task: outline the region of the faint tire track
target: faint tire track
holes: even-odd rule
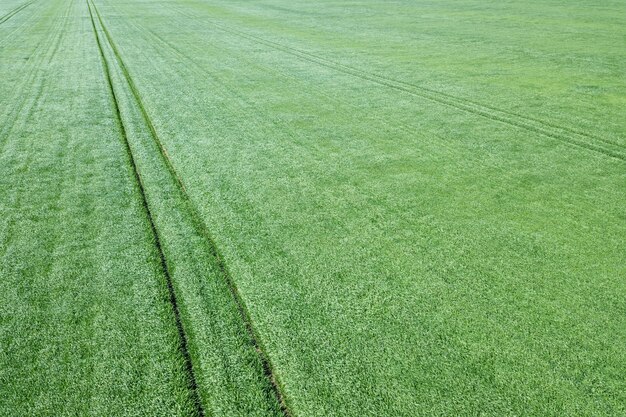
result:
[[[230,107],[231,111],[246,114],[260,122],[264,120],[269,121],[293,140],[293,143],[298,143],[298,133],[287,124],[272,116],[263,107],[252,103],[239,93],[223,79],[209,71],[183,50],[177,47],[175,43],[168,40],[150,28],[141,26],[131,20],[129,24],[133,25],[138,32],[147,34],[164,48],[158,48],[159,51],[169,51],[170,56],[175,59],[179,59],[190,64],[186,69],[202,77],[217,89],[223,89],[241,102],[237,105],[223,104]],[[373,113],[367,116],[392,129],[396,129],[410,137],[416,134],[414,129],[401,123],[394,123]],[[272,67],[247,59],[244,55],[242,59],[246,60],[249,66],[255,66],[263,71],[273,71],[286,78],[297,80],[293,75],[280,69],[280,67]],[[444,147],[451,151],[457,148],[446,141],[451,138],[430,132],[426,137],[433,136],[440,140],[438,146]],[[471,158],[476,164],[487,167],[482,155],[469,154],[466,158]],[[319,90],[314,93],[319,97],[323,97],[330,102],[338,103],[337,98]],[[507,178],[513,178],[509,170],[501,172],[501,176]],[[302,148],[302,152],[309,152],[308,148]],[[202,49],[198,48],[196,53],[202,53]],[[147,43],[151,41],[146,38]],[[250,111],[251,107],[255,111]]]
[[[40,68],[40,64],[49,54],[54,45],[60,43],[63,36],[63,28],[67,20],[71,4],[75,0],[71,0],[65,14],[61,20],[56,20],[52,28],[53,33],[44,40],[49,41],[41,55],[39,64],[29,71],[21,89],[17,88],[17,95],[22,97],[20,104],[13,107],[12,111],[4,114],[1,120],[5,121],[4,125],[0,132],[0,158],[4,158],[5,154],[4,149],[12,132],[17,128],[25,126],[34,110],[40,102],[44,87],[40,76],[37,80],[36,76]],[[14,230],[19,218],[19,213],[9,217],[4,235],[0,240],[0,260],[4,259],[9,249],[9,243],[14,234]],[[18,175],[20,185],[12,188],[11,203],[3,202],[5,207],[20,207],[23,196],[19,191],[27,188],[25,183],[27,176],[23,175]],[[15,172],[22,172],[28,170],[37,152],[29,152],[25,159],[19,161],[19,165],[15,167]],[[34,79],[37,84],[34,89],[30,88],[34,94],[22,94],[24,85],[28,86]],[[55,201],[59,201],[60,187],[55,195]],[[36,50],[40,48],[43,43],[43,39],[36,45]]]
[[[2,24],[21,11],[36,1],[37,0],[31,0],[17,7],[0,18],[0,24]]]
[[[469,100],[456,97],[449,94],[405,82],[392,79],[379,74],[371,73],[333,61],[323,57],[237,30],[212,20],[211,23],[220,30],[238,36],[283,52],[307,61],[356,77],[384,86],[416,96],[469,113],[542,135],[581,148],[603,154],[622,161],[626,161],[626,147],[613,141],[595,136],[576,129],[561,126],[511,112],[498,109]],[[602,144],[591,143],[589,139],[602,142]]]
[[[29,68],[18,87],[14,89],[13,99],[10,101],[16,104],[8,108],[0,118],[3,122],[2,130],[0,128],[0,154],[1,154],[7,141],[20,119],[27,119],[34,107],[40,99],[43,91],[43,77],[46,71],[46,67],[45,63],[49,64],[53,59],[58,50],[64,35],[64,30],[67,26],[69,13],[71,7],[74,0],[68,2],[66,10],[61,19],[56,20],[51,29],[51,34],[45,37],[41,37],[35,48],[32,56],[36,58],[36,62],[30,63]],[[25,91],[32,91],[26,95]]]
[[[12,31],[7,34],[3,36],[2,40],[0,42],[0,50],[4,48],[8,44],[12,37],[25,27],[30,27],[29,25],[31,21],[36,20],[36,17],[40,16],[40,14],[36,12],[33,12],[21,22],[21,23],[14,27]]]

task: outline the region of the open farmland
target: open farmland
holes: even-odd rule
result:
[[[626,415],[626,1],[372,0],[1,0],[0,5],[0,416],[126,415],[201,416],[297,416]]]

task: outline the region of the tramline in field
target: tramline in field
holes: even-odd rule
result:
[[[362,416],[469,415],[626,415],[626,317],[624,313],[626,215],[626,79],[626,6],[621,2],[487,2],[482,0],[381,2],[172,0],[6,0],[0,10],[0,415]]]

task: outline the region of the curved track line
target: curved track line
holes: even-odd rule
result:
[[[203,417],[205,413],[200,399],[199,392],[188,347],[187,337],[181,320],[180,311],[169,269],[162,247],[158,232],[154,222],[152,213],[148,204],[143,183],[136,164],[128,139],[126,129],[122,120],[118,100],[113,87],[109,66],[105,56],[101,42],[92,12],[91,7],[87,1],[87,4],[94,33],[105,72],[106,83],[111,96],[117,123],[121,133],[128,158],[141,196],[143,208],[150,225],[151,232],[154,238],[155,245],[157,250],[162,271],[165,277],[169,300],[172,308],[179,337],[179,349],[182,354],[187,375],[189,389],[191,398],[194,404],[196,416]],[[95,10],[95,5],[92,4]]]
[[[226,282],[253,345],[259,357],[266,377],[269,381],[274,395],[284,416],[289,417],[293,415],[290,409],[281,384],[274,368],[260,340],[258,333],[254,327],[250,314],[234,280],[227,267],[213,237],[188,193],[182,179],[176,170],[162,142],[157,133],[153,123],[146,110],[138,90],[123,61],[120,53],[102,19],[96,6],[92,3],[94,10],[107,39],[117,59],[121,69],[139,106],[141,112],[165,163],[186,201],[193,221],[201,234],[206,240],[223,278]]]

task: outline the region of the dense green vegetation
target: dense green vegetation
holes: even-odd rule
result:
[[[81,36],[91,28],[82,17],[83,4],[58,2],[33,5],[32,15],[16,16],[10,21],[19,26],[18,17],[31,20],[30,26],[5,39],[5,27],[1,28],[5,45],[2,50],[2,125],[0,171],[1,304],[0,347],[0,410],[2,415],[86,415],[189,414],[193,412],[178,343],[174,319],[166,302],[167,292],[150,232],[112,114],[93,37]]]
[[[292,415],[296,416],[431,415],[622,415],[626,413],[626,117],[626,3],[618,1],[487,2],[483,0],[377,2],[373,1],[79,0],[8,1],[0,7],[0,415]]]

